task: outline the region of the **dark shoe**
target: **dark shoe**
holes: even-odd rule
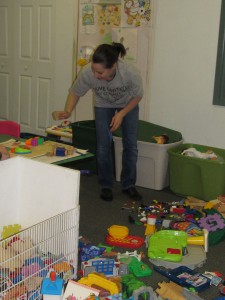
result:
[[[142,197],[138,192],[135,187],[131,187],[129,188],[121,191],[124,191],[122,192],[128,195],[131,200],[139,201],[143,198]]]
[[[113,194],[111,189],[107,188],[102,188],[101,191],[100,196],[102,200],[107,201],[112,201],[113,199]]]

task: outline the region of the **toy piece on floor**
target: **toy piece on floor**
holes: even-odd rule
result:
[[[225,221],[219,214],[215,213],[216,214],[211,214],[206,217],[204,217],[198,220],[198,224],[201,228],[205,228],[206,229],[210,232],[214,232],[220,229],[224,229],[225,227]]]
[[[72,281],[74,280],[69,280],[62,298],[60,299],[67,300],[74,300],[78,299],[81,300],[85,299],[89,299],[90,296],[98,296],[100,292],[101,291],[97,289],[86,285],[84,285],[78,282]]]
[[[173,282],[160,282],[162,283],[158,283],[159,288],[156,289],[157,294],[165,299],[182,300],[187,300],[185,299],[194,300],[204,300],[198,296],[175,283]]]
[[[137,277],[141,277],[148,276],[152,275],[152,271],[148,265],[140,261],[135,257],[130,256],[130,257],[125,258],[125,257],[120,259],[120,263],[121,262],[128,265],[129,272],[133,274]]]
[[[129,252],[127,251],[124,253],[119,253],[119,251],[117,255],[117,259],[119,259],[119,260],[123,258],[134,257],[138,259],[138,261],[142,261],[141,260],[143,256],[143,252],[139,252],[141,253],[139,255],[138,253],[135,249],[133,252]]]
[[[90,287],[94,285],[105,289],[110,292],[111,295],[120,293],[120,285],[119,285],[115,282],[114,282],[102,275],[97,273],[90,273],[87,277],[83,277],[77,282],[85,285],[86,285]]]
[[[176,230],[178,230],[186,232],[188,235],[189,236],[199,236],[203,235],[203,230],[198,225],[191,221],[181,221],[173,222],[173,220],[170,224],[170,228]]]
[[[148,254],[149,258],[154,259],[160,259],[170,261],[177,262],[182,260],[182,257],[185,253],[187,245],[187,236],[185,232],[172,230],[162,230],[150,236],[149,241]]]
[[[207,271],[203,273],[204,276],[210,279],[210,284],[216,286],[220,286],[220,284],[223,279],[223,275],[221,273],[217,272],[207,272]]]
[[[151,215],[153,214],[147,216],[147,221],[145,233],[146,236],[152,234],[156,232],[156,225],[155,227],[157,216],[155,215]]]
[[[150,236],[149,240],[148,253],[149,258],[154,259],[159,259],[174,262],[179,262],[182,260],[182,256],[187,253],[187,244],[193,245],[201,245],[205,247],[205,251],[208,252],[208,231],[204,229],[204,236],[188,237],[186,233],[182,231],[170,230],[162,230]]]
[[[114,246],[123,247],[134,249],[140,248],[144,243],[144,239],[140,237],[136,236],[133,236],[129,235],[129,229],[125,226],[116,225],[112,225],[108,230],[109,234],[106,236],[106,240],[107,244]]]
[[[101,243],[100,244],[99,242],[98,247],[103,248],[105,249],[101,256],[101,257],[110,258],[110,257],[113,258],[117,258],[117,256],[118,252],[113,250],[114,248],[114,246],[111,246],[105,245]]]
[[[155,270],[169,279],[183,287],[190,288],[194,288],[195,291],[200,292],[205,290],[210,287],[210,284],[211,280],[207,277],[202,274],[191,269],[185,266],[181,266],[172,270],[154,266],[154,270]]]
[[[43,294],[43,300],[47,300],[51,298],[53,300],[60,300],[62,299],[63,291],[63,287],[64,283],[63,279],[57,278],[56,273],[57,272],[52,271],[49,278],[44,278],[42,282],[41,291],[42,296]]]
[[[103,247],[96,247],[90,243],[86,245],[82,245],[80,248],[80,257],[81,261],[88,261],[88,260],[96,257],[102,255],[105,250],[105,248]]]
[[[128,274],[128,268],[126,264],[117,260],[104,258],[95,258],[97,259],[92,259],[81,263],[81,269],[84,277],[85,277],[89,274],[95,272],[100,273],[104,273],[107,277],[114,276],[120,276],[126,274]]]
[[[132,274],[127,274],[129,275],[122,276],[121,280],[122,280],[123,291],[122,292],[122,298],[125,299],[132,299],[133,293],[140,288],[145,287],[146,287],[146,284],[140,280],[135,276]]]

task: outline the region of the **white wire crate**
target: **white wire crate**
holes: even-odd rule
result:
[[[78,232],[79,230],[77,220],[79,220],[79,209],[75,208],[63,213],[49,219],[33,226],[0,242],[0,255],[1,259],[0,268],[0,274],[2,281],[0,288],[0,298],[6,300],[17,299],[41,299],[40,290],[42,281],[51,269],[55,270],[60,276],[66,280],[76,278],[77,270],[78,244]],[[19,298],[22,294],[24,298]],[[10,257],[7,257],[6,252]]]
[[[7,238],[0,240],[0,300],[25,299],[34,300],[43,298],[40,294],[40,289],[43,278],[53,269],[64,279],[76,278],[77,268],[78,235],[79,229],[79,200],[80,172],[62,167],[47,164],[20,157],[16,157],[5,161],[0,162],[0,233],[4,238],[5,228],[19,224],[22,229],[16,234],[7,235]]]

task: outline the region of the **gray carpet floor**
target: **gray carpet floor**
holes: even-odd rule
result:
[[[138,205],[134,203],[134,211],[123,209],[124,206],[132,206],[131,200],[128,199],[121,191],[120,183],[115,182],[114,189],[114,200],[111,202],[102,201],[99,197],[99,188],[97,176],[93,174],[89,176],[81,175],[80,194],[80,220],[79,231],[80,235],[89,240],[93,245],[97,246],[99,243],[106,244],[105,240],[107,233],[107,229],[112,225],[120,225],[129,227],[129,235],[137,235],[144,238],[145,229],[144,225],[138,225],[129,221],[130,214],[134,220],[139,220],[137,211]],[[206,261],[203,266],[195,270],[201,272],[209,271],[211,272],[218,271],[225,276],[225,240],[214,246],[210,246]],[[139,187],[137,187],[138,191],[142,194],[143,198],[142,203],[149,206],[153,200],[165,202],[180,201],[182,198],[174,194],[167,188],[161,191],[157,191]],[[168,279],[154,270],[152,265],[147,256],[147,249],[144,244],[137,252],[143,251],[145,255],[144,262],[153,270],[153,274],[150,276],[141,278],[147,285],[151,286],[154,290],[158,287],[158,283],[164,281],[168,282]],[[203,299],[208,300],[212,300],[222,295],[219,292],[218,287],[212,286],[210,288],[200,293],[199,296]],[[115,247],[114,251],[124,252],[129,249],[123,249]]]

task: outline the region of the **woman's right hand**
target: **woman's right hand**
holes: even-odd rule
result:
[[[54,111],[52,114],[53,119],[56,120],[61,120],[68,119],[70,117],[70,113],[69,113],[65,111]]]

